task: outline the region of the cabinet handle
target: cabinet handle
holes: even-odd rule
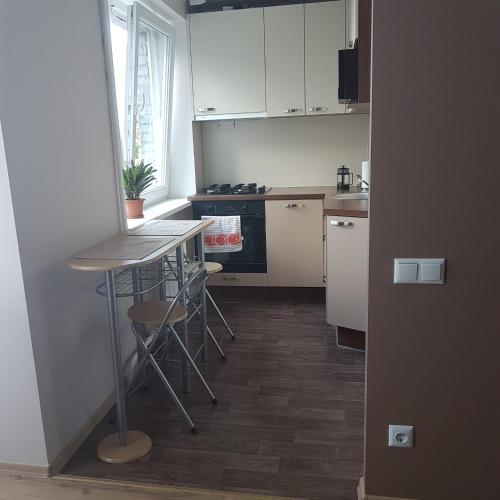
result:
[[[328,111],[328,107],[311,107],[307,110],[309,110],[309,112],[315,112]]]
[[[287,203],[282,206],[285,208],[303,208],[306,206],[303,204],[291,203]]]
[[[304,110],[300,108],[289,108],[282,111],[285,113],[294,113],[301,112]]]
[[[201,108],[202,107],[198,108],[198,112],[214,112],[215,110],[215,108],[213,107],[209,107]]]
[[[331,223],[333,226],[344,227],[353,227],[354,225],[355,224],[351,221],[340,221],[335,220],[331,221]]]
[[[224,275],[223,280],[228,281],[236,281],[240,280],[240,277],[236,276],[225,276]]]

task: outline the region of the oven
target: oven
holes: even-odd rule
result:
[[[203,216],[224,216],[239,215],[241,220],[242,250],[238,252],[214,253],[205,253],[206,261],[218,262],[222,264],[226,273],[267,273],[266,250],[265,209],[265,202],[258,200],[241,201],[237,200],[220,200],[218,201],[192,201],[193,215],[194,219],[199,219]]]

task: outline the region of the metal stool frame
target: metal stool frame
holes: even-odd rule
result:
[[[166,346],[169,343],[168,336],[169,333],[178,345],[187,363],[193,370],[209,395],[213,405],[217,404],[217,399],[204,378],[190,354],[188,348],[181,339],[173,326],[168,323],[170,317],[176,306],[182,303],[185,296],[193,297],[200,294],[204,289],[204,285],[206,278],[206,270],[200,266],[199,269],[193,273],[179,290],[169,306],[159,326],[155,327],[154,331],[150,335],[150,340],[149,345],[145,342],[138,326],[143,324],[132,320],[132,331],[143,354],[143,358],[140,363],[150,364],[156,372],[172,398],[177,407],[193,433],[197,431],[195,424],[188,414],[161,368],[158,361],[155,357],[155,348],[163,331],[166,336]]]
[[[205,293],[210,302],[214,308],[224,326],[230,337],[233,342],[236,338],[235,335],[223,315],[212,296],[208,290],[205,285]],[[207,331],[209,335],[213,338],[219,351],[223,354],[221,349],[209,327],[207,325]],[[188,264],[194,264],[200,262],[196,260],[190,261],[185,255],[185,262]],[[211,277],[207,274],[206,281]],[[198,314],[202,314],[198,310]],[[222,357],[225,359],[225,356]]]
[[[187,296],[186,306],[193,306],[193,309],[186,321],[188,323],[191,321],[195,314],[197,314],[203,322],[203,316],[201,310],[206,307],[206,298],[209,294],[206,288],[206,283],[208,276],[205,269],[203,268],[205,272],[204,294],[200,294],[202,299],[198,302],[192,297]],[[211,330],[207,325],[206,329],[208,338],[210,338],[214,344],[219,354],[224,361],[226,360],[225,354],[216,338]],[[193,359],[196,359],[200,353],[205,351],[205,341],[203,341],[196,352],[192,355]],[[184,262],[187,264],[195,264],[197,268],[204,265],[199,261],[189,261],[185,255]],[[168,260],[166,264],[171,272],[177,275],[178,270],[174,269]],[[207,361],[207,358],[202,360]],[[205,300],[202,300],[204,296]]]

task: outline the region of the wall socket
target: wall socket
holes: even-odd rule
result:
[[[413,448],[414,434],[414,426],[398,425],[389,425],[388,442],[389,447]]]

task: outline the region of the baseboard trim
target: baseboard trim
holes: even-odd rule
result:
[[[193,500],[297,500],[307,500],[298,498],[276,496],[247,492],[228,491],[197,488],[186,486],[179,486],[132,482],[128,481],[96,479],[84,478],[79,476],[59,475],[52,479],[70,482],[74,482],[75,484],[99,487],[114,490],[139,494],[147,494],[162,500],[166,498]]]
[[[358,500],[419,500],[417,499],[413,499],[398,497],[392,497],[372,495],[365,494],[365,486],[364,477],[361,477],[357,488]]]
[[[37,465],[26,464],[6,463],[0,463],[0,473],[11,473],[28,474],[46,477],[48,476],[49,465],[45,466]]]
[[[64,467],[80,447],[87,438],[94,430],[100,422],[113,406],[115,402],[114,390],[103,402],[89,419],[82,426],[68,443],[64,447],[50,464],[47,468],[47,476],[51,477],[59,473]]]

